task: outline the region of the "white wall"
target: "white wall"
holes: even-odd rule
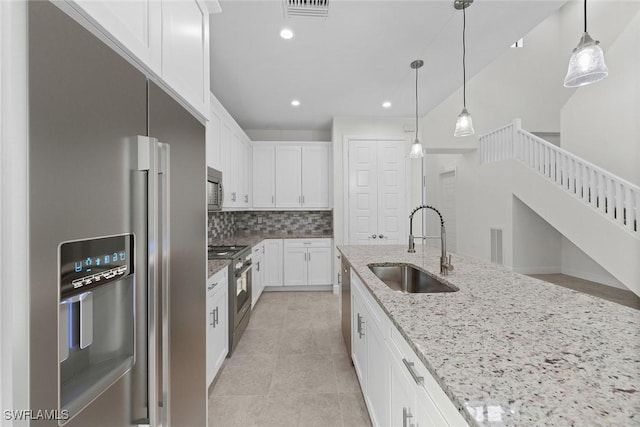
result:
[[[571,149],[572,144],[564,137],[572,132],[564,123],[567,113],[563,107],[565,103],[608,106],[616,103],[620,93],[598,94],[609,99],[602,102],[580,94],[580,101],[575,101],[582,89],[570,90],[562,86],[571,51],[577,43],[582,31],[582,2],[570,2],[524,37],[524,48],[509,49],[505,54],[467,81],[467,106],[474,119],[476,135],[463,138],[453,138],[456,117],[462,107],[462,90],[456,92],[422,119],[423,141],[431,150],[444,150],[463,146],[476,147],[477,136],[520,118],[524,129],[540,132],[562,132],[562,146]],[[462,254],[486,260],[490,259],[489,227],[504,227],[504,244],[505,265],[514,267],[512,240],[512,193],[509,166],[502,164],[479,166],[474,151],[459,156],[456,164],[458,201],[458,251]],[[607,140],[607,144],[591,144],[590,149],[599,150],[597,156],[613,158],[611,164],[632,166],[636,179],[640,174],[640,151],[638,122],[640,97],[638,90],[640,71],[638,49],[639,41],[637,11],[640,7],[640,2],[589,2],[589,33],[600,38],[606,50],[610,45],[613,53],[606,51],[610,72],[620,72],[620,78],[632,82],[625,102],[634,112],[634,119],[624,123],[629,137]],[[602,127],[602,121],[591,115],[589,121],[577,117],[571,129],[589,124],[589,132],[606,134],[613,125]],[[431,154],[426,161],[427,169],[437,169],[451,163],[451,159]],[[616,60],[615,50],[619,44],[625,46],[634,58],[625,62]],[[435,194],[429,187],[436,188],[435,176],[429,176],[427,194]],[[631,26],[615,39],[630,22]],[[616,148],[604,155],[611,145]],[[637,102],[630,107],[632,100]]]
[[[518,272],[529,274],[547,274],[560,272],[562,265],[562,235],[524,203],[514,196],[513,201],[513,269]]]
[[[601,40],[605,53],[605,58],[609,71],[609,76],[600,82],[577,89],[562,110],[562,146],[571,152],[635,184],[640,185],[640,104],[640,2],[627,2],[609,6],[627,20],[632,19],[629,25],[615,38],[605,38],[596,18],[593,26],[589,21],[588,29],[592,37]],[[596,7],[602,8],[606,5],[596,3]]]
[[[630,290],[614,277],[606,270],[565,237],[562,235],[561,240],[562,265],[560,271],[561,273],[625,290]]]
[[[0,409],[5,410],[29,408],[29,364],[28,351],[29,339],[28,316],[28,246],[27,221],[28,217],[27,150],[28,125],[27,120],[27,6],[25,1],[0,2],[0,213],[0,400]],[[4,412],[1,419],[2,426],[27,424],[4,419]]]

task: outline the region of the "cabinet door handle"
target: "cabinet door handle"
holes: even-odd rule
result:
[[[236,201],[236,192],[232,192],[231,195],[231,199],[232,201]]]
[[[214,322],[214,312],[213,309],[210,313],[211,323],[210,321],[210,326],[211,326],[215,327]]]
[[[357,316],[357,330],[360,339],[365,335],[363,329],[363,327],[365,323],[362,316],[358,313]]]
[[[219,308],[218,305],[214,311],[214,328],[219,322]]]
[[[260,269],[260,262],[257,262],[257,270],[259,273]]]
[[[275,196],[272,195],[272,199],[271,197],[272,201],[272,204],[276,203],[275,202]]]
[[[213,284],[212,285],[207,287],[207,290],[211,290],[220,282],[217,282]]]
[[[311,261],[311,255],[310,257],[311,253],[309,251],[308,256],[308,261]]]
[[[408,422],[413,416],[411,413],[410,408],[403,407],[403,427],[412,427],[413,425]]]
[[[376,233],[375,235],[374,233],[371,237],[371,238],[376,239],[377,237]]]
[[[408,370],[410,374],[416,383],[416,384],[421,385],[424,381],[424,377],[418,375],[415,371],[413,362],[409,362],[407,359],[403,358],[402,360],[404,364]]]
[[[306,203],[305,202],[305,198],[303,194],[302,199],[302,204]]]
[[[385,238],[384,237],[384,236],[385,235],[381,234],[377,236],[381,239]]]

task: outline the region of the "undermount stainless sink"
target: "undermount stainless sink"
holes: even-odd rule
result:
[[[372,272],[390,288],[397,291],[401,291],[407,293],[428,293],[455,292],[459,290],[458,288],[442,281],[438,278],[430,275],[408,264],[369,264],[368,266]]]

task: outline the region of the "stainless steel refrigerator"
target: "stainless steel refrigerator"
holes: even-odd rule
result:
[[[206,195],[205,127],[153,82],[50,2],[32,1],[29,5],[29,251],[30,314],[29,323],[30,409],[34,411],[31,425],[108,426],[153,425],[204,426],[206,422],[205,345]]]

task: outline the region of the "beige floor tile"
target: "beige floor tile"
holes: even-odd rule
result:
[[[293,395],[285,395],[281,396],[261,396],[254,406],[248,409],[249,417],[247,425],[251,426],[268,427],[272,427],[295,426],[300,413],[300,401],[299,396]]]
[[[342,427],[342,420],[341,413],[339,409],[339,399],[338,394],[308,394],[299,396],[300,406],[297,427]]]
[[[209,398],[208,406],[209,414],[208,427],[244,427],[250,425],[251,414],[247,409],[255,406],[261,397],[259,396],[213,396]]]
[[[276,356],[272,355],[242,355],[234,354],[226,363],[211,393],[215,396],[233,396],[264,395],[268,394],[271,384],[276,365]]]
[[[232,427],[239,426],[282,427],[297,426],[348,427],[371,426],[354,370],[349,360],[342,336],[340,315],[338,308],[338,297],[330,292],[264,292],[252,312],[251,320],[233,356],[226,361],[213,388],[209,403],[209,427]]]
[[[337,391],[335,372],[331,355],[303,354],[298,355],[287,355],[279,356],[269,392],[270,396],[293,394],[318,393],[336,393]]]
[[[337,389],[339,393],[357,393],[361,391],[360,385],[350,358],[346,355],[346,350],[344,354],[335,354],[332,356],[336,373]]]
[[[270,354],[275,355],[279,353],[279,347],[281,332],[281,328],[273,329],[264,329],[248,328],[245,331],[240,340],[233,355],[265,354]]]
[[[362,394],[359,392],[357,393],[340,393],[339,396],[340,407],[344,426],[355,427],[371,427],[371,423]]]

